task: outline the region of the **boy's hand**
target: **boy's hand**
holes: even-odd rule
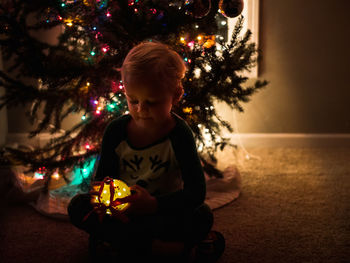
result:
[[[129,218],[128,217],[125,213],[125,211],[121,212],[119,211],[115,211],[111,216],[119,220],[124,223],[128,223],[129,222]],[[91,183],[91,189],[89,190],[89,194],[92,195],[99,195],[100,193],[94,189],[94,186],[98,186],[98,187],[104,182],[102,181],[95,181]],[[99,210],[97,208],[96,212],[99,220],[101,223],[105,215],[105,211]]]
[[[151,214],[156,212],[157,208],[157,202],[156,198],[149,194],[149,192],[144,188],[138,185],[134,185],[130,187],[130,191],[134,194],[123,198],[117,199],[115,199],[122,203],[130,203],[130,205],[125,212],[128,213],[138,215]]]
[[[90,187],[89,194],[92,195],[97,195],[100,193],[94,189],[95,187],[93,186],[102,186],[100,185],[104,182],[102,181],[95,181],[93,182],[92,182]]]

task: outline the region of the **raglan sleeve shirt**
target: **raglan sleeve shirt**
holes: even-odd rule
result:
[[[196,146],[192,131],[184,120],[174,114],[177,124],[165,139],[171,142],[163,145],[170,145],[172,151],[175,156],[181,174],[182,184],[182,188],[178,190],[160,194],[154,193],[157,200],[158,213],[173,213],[177,211],[190,211],[194,209],[204,202],[206,193],[206,186],[204,174]],[[123,164],[121,157],[117,153],[118,146],[124,150],[123,145],[127,144],[126,125],[131,116],[125,115],[112,122],[107,127],[104,133],[98,165],[94,180],[97,181],[102,181],[104,177],[108,176],[113,178],[120,179],[121,167]],[[142,157],[142,151],[136,151]],[[150,150],[154,149],[150,147]]]
[[[98,163],[97,169],[95,174],[94,181],[102,181],[106,176],[117,179],[119,177],[118,172],[119,174],[119,158],[116,153],[115,149],[123,139],[125,136],[124,121],[125,123],[125,116],[123,116],[113,121],[109,124],[104,132]]]
[[[184,120],[178,118],[178,124],[170,134],[169,136],[175,155],[180,167],[183,184],[183,189],[175,192],[159,196],[156,197],[158,202],[158,210],[166,212],[176,210],[192,210],[204,202],[206,193],[206,186],[204,174],[197,150],[194,138],[191,129]]]

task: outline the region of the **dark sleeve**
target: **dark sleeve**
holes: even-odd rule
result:
[[[98,161],[97,168],[93,181],[101,181],[107,176],[114,178],[119,178],[119,158],[115,151],[115,149],[124,138],[125,136],[125,118],[121,117],[111,122],[107,127],[104,132],[102,142],[101,149]]]
[[[191,129],[183,120],[179,120],[179,123],[170,135],[170,139],[178,162],[180,167],[181,172],[184,185],[182,190],[169,194],[160,196],[156,196],[158,203],[158,210],[161,212],[167,212],[185,210],[192,210],[204,202],[206,194],[206,184],[203,169],[197,152],[197,148],[195,142]]]

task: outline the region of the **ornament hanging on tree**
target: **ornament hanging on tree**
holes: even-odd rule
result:
[[[244,1],[242,0],[220,0],[219,5],[219,12],[226,17],[228,17],[232,18],[237,16],[240,15],[243,10],[244,5]]]
[[[100,214],[108,214],[112,215],[112,214],[120,212],[126,209],[129,205],[129,203],[121,203],[115,199],[123,198],[130,195],[131,193],[129,188],[127,184],[123,181],[106,177],[103,181],[93,185],[93,193],[91,193],[91,203],[95,210],[99,210]]]
[[[186,0],[185,3],[186,12],[196,18],[201,18],[207,16],[211,8],[211,0]]]

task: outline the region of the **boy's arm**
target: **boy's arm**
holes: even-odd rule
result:
[[[183,184],[183,189],[174,193],[158,196],[156,196],[159,211],[168,212],[179,210],[191,210],[197,207],[204,202],[206,193],[206,186],[204,174],[200,160],[198,155],[196,146],[191,129],[189,127],[182,119],[180,122],[171,134],[170,138],[181,172],[184,185]]]
[[[107,175],[112,178],[116,178],[120,176],[118,175],[119,169],[119,158],[116,153],[115,149],[122,140],[123,139],[124,129],[123,121],[119,117],[119,119],[112,121],[107,127],[104,133],[102,141],[101,149],[98,161],[96,173],[94,177],[93,181],[102,181]]]

